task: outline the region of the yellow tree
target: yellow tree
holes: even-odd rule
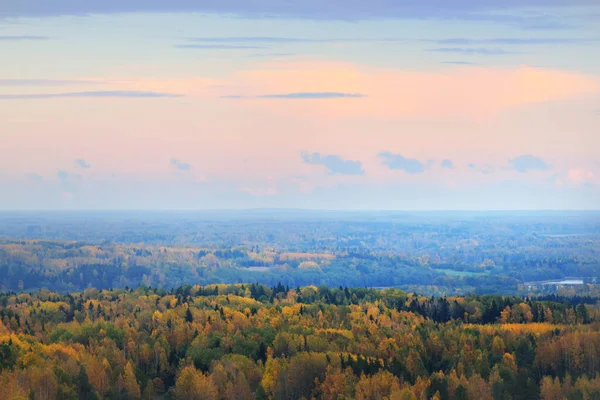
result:
[[[392,393],[400,391],[400,385],[397,377],[396,377],[387,371],[379,372],[370,377],[362,375],[356,386],[356,394],[355,398],[358,400],[377,400],[385,398],[389,398]]]
[[[265,364],[265,369],[263,373],[262,380],[262,386],[270,398],[273,398],[274,396],[280,372],[285,366],[285,360],[274,358],[269,356]]]
[[[542,400],[559,400],[563,399],[562,386],[557,376],[554,380],[549,376],[545,376],[542,380],[540,384],[540,396]]]
[[[503,340],[499,336],[495,336],[492,343],[492,353],[496,355],[503,355],[505,352],[505,345]]]
[[[129,361],[128,361],[125,368],[123,380],[124,382],[124,387],[126,391],[131,397],[138,400],[141,396],[140,388],[135,375],[133,364]]]
[[[347,368],[343,371],[330,365],[328,365],[325,378],[319,388],[322,400],[334,400],[339,399],[352,398],[352,393],[354,389],[356,379],[350,368]]]
[[[501,313],[500,320],[502,324],[505,324],[509,322],[511,315],[511,310],[509,306],[506,306],[504,310]]]
[[[513,355],[509,353],[505,353],[502,359],[502,364],[506,367],[510,369],[513,373],[517,373],[517,366]]]
[[[229,382],[227,386],[226,394],[224,398],[227,400],[236,400],[253,399],[252,391],[245,376],[243,372],[240,372],[235,378],[233,382]]]
[[[218,390],[211,377],[203,375],[192,366],[186,366],[181,371],[175,385],[175,394],[177,400],[214,400],[218,399]]]
[[[392,393],[390,397],[390,400],[418,400],[416,395],[415,394],[409,387],[404,387],[401,391]]]

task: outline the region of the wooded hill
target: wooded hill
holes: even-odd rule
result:
[[[0,295],[0,392],[5,399],[140,399],[386,399],[597,399],[600,394],[600,312],[596,300],[588,297],[523,298],[492,296],[448,297],[437,298],[418,296],[391,289],[385,290],[315,287],[290,288],[280,284],[273,287],[258,285],[232,285],[184,286],[172,291],[150,288],[103,290],[91,288],[79,293],[59,294],[44,290],[31,293],[7,293]]]

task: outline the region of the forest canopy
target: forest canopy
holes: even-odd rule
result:
[[[491,296],[447,297],[424,297],[393,289],[382,290],[344,288],[243,285],[182,286],[172,291],[153,288],[102,290],[91,288],[79,293],[60,294],[44,290],[28,294],[8,293],[0,296],[0,391],[6,399],[36,398],[181,399],[488,399],[596,399],[600,394],[600,313],[596,300],[588,298],[530,298]]]

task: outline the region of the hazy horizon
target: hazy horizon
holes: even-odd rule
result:
[[[527,213],[530,214],[565,214],[569,213],[582,214],[591,214],[600,213],[600,208],[592,209],[503,209],[350,209],[302,208],[230,208],[166,209],[154,209],[150,208],[144,209],[127,209],[123,208],[105,209],[73,209],[60,208],[54,209],[0,209],[0,214],[28,214],[43,213],[67,214],[71,213],[75,214],[90,213],[143,213],[147,214],[176,213],[186,214],[201,213],[223,214],[252,213],[271,214],[284,213],[319,213],[372,214],[387,213],[412,215],[421,214],[519,214]]]

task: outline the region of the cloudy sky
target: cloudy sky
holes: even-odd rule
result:
[[[194,209],[275,207],[325,209],[600,209],[600,6],[596,0],[344,0],[169,0],[107,0],[103,1],[31,0],[0,2],[0,209]]]

